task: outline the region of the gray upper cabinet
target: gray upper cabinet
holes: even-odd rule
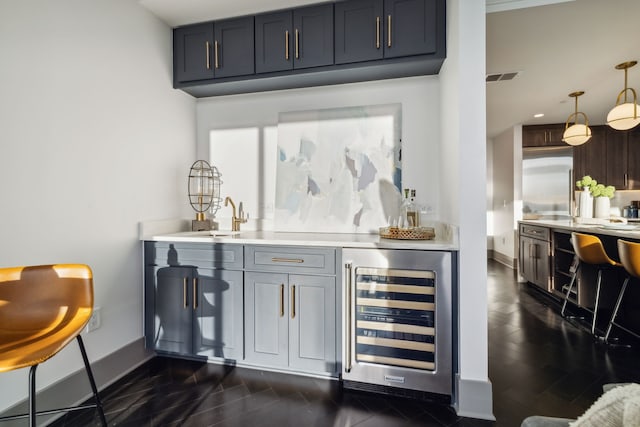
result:
[[[324,66],[333,64],[333,4],[323,4],[318,6],[313,6],[278,12],[262,14],[255,17],[255,32],[256,38],[255,53],[256,73],[263,73]]]
[[[218,78],[247,75],[254,74],[255,71],[253,53],[254,53],[254,19],[252,15],[249,17],[237,18],[214,22],[214,34],[213,57],[214,77]]]
[[[438,9],[441,9],[440,13],[444,13],[444,0],[385,0],[384,5],[385,34],[384,47],[384,54],[385,58],[435,53],[437,49],[437,25],[442,24],[438,19]]]
[[[214,72],[211,60],[211,52],[213,40],[213,27],[212,23],[205,23],[176,28],[173,32],[174,66],[174,86],[185,82],[209,79],[214,77]]]
[[[383,11],[383,0],[353,0],[335,3],[335,60],[336,64],[382,59],[384,52],[385,29]]]
[[[252,16],[191,25],[174,29],[173,35],[174,55],[174,86],[193,81],[247,75],[255,73],[253,53],[254,53],[254,21]]]
[[[316,4],[244,17],[191,25],[174,29],[174,85],[196,97],[202,97],[336,84],[420,75],[438,74],[446,55],[446,0],[348,0]]]
[[[301,8],[293,10],[294,42],[293,52],[295,69],[332,65],[334,62],[334,36],[333,13],[333,3],[319,5]]]
[[[335,8],[336,39],[335,48],[335,63],[339,64],[416,55],[435,54],[438,49],[438,25],[442,25],[438,20],[438,16],[444,14],[445,1],[437,0],[352,0],[336,3]]]

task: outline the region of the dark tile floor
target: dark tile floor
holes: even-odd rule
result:
[[[518,427],[525,416],[535,414],[574,417],[585,411],[598,396],[604,383],[620,381],[640,381],[640,353],[637,346],[632,349],[607,347],[594,341],[584,329],[561,318],[557,304],[545,298],[534,289],[515,280],[514,271],[499,264],[490,262],[488,286],[489,300],[489,375],[493,385],[495,422],[490,422],[458,417],[450,407],[433,403],[341,390],[337,382],[240,368],[227,367],[197,362],[157,357],[134,371],[101,393],[109,425],[136,426],[316,426],[321,427],[470,426]],[[92,411],[65,415],[55,423],[55,427],[100,425]]]

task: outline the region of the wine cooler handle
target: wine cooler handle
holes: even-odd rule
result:
[[[346,351],[345,372],[349,373],[351,370],[352,346],[351,327],[352,319],[351,321],[352,312],[351,314],[352,300],[352,263],[345,263],[345,282],[346,280],[345,289],[346,295],[345,299],[346,303],[345,324]]]

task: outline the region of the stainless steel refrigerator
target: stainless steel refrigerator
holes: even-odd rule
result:
[[[572,147],[564,147],[537,147],[523,148],[522,177],[523,219],[568,219],[572,216],[574,179],[573,172],[573,156]]]

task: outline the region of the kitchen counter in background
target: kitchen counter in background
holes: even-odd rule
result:
[[[548,295],[561,302],[565,299],[573,273],[572,265],[575,261],[575,253],[571,241],[571,232],[577,232],[595,235],[599,237],[609,257],[619,260],[617,245],[619,239],[640,242],[640,224],[635,223],[623,224],[616,223],[598,224],[587,224],[569,220],[519,220],[519,241],[518,268],[519,274]],[[597,289],[596,283],[597,269],[590,265],[581,265],[576,282],[569,295],[570,309],[578,308],[589,313],[588,319],[593,312]],[[602,292],[598,310],[598,329],[602,330],[606,327],[626,273],[623,269],[604,272]],[[617,318],[619,322],[634,331],[640,331],[640,287],[630,286]],[[615,225],[630,229],[614,229]]]
[[[457,228],[451,225],[439,223],[434,225],[436,236],[434,240],[399,240],[382,238],[376,234],[324,233],[310,233],[263,231],[248,231],[233,232],[226,230],[214,231],[218,235],[213,236],[207,231],[196,232],[186,231],[190,226],[190,221],[184,220],[169,220],[165,221],[154,221],[140,223],[139,236],[142,241],[159,241],[215,243],[256,244],[260,245],[269,244],[296,246],[317,246],[353,248],[398,249],[458,251],[459,247]]]
[[[545,227],[547,228],[588,233],[593,234],[612,236],[627,238],[633,240],[640,239],[640,224],[630,222],[627,224],[612,223],[606,224],[591,224],[578,222],[571,220],[522,220],[518,223]],[[629,230],[617,229],[616,226],[623,226],[619,228],[626,228],[630,225]]]

